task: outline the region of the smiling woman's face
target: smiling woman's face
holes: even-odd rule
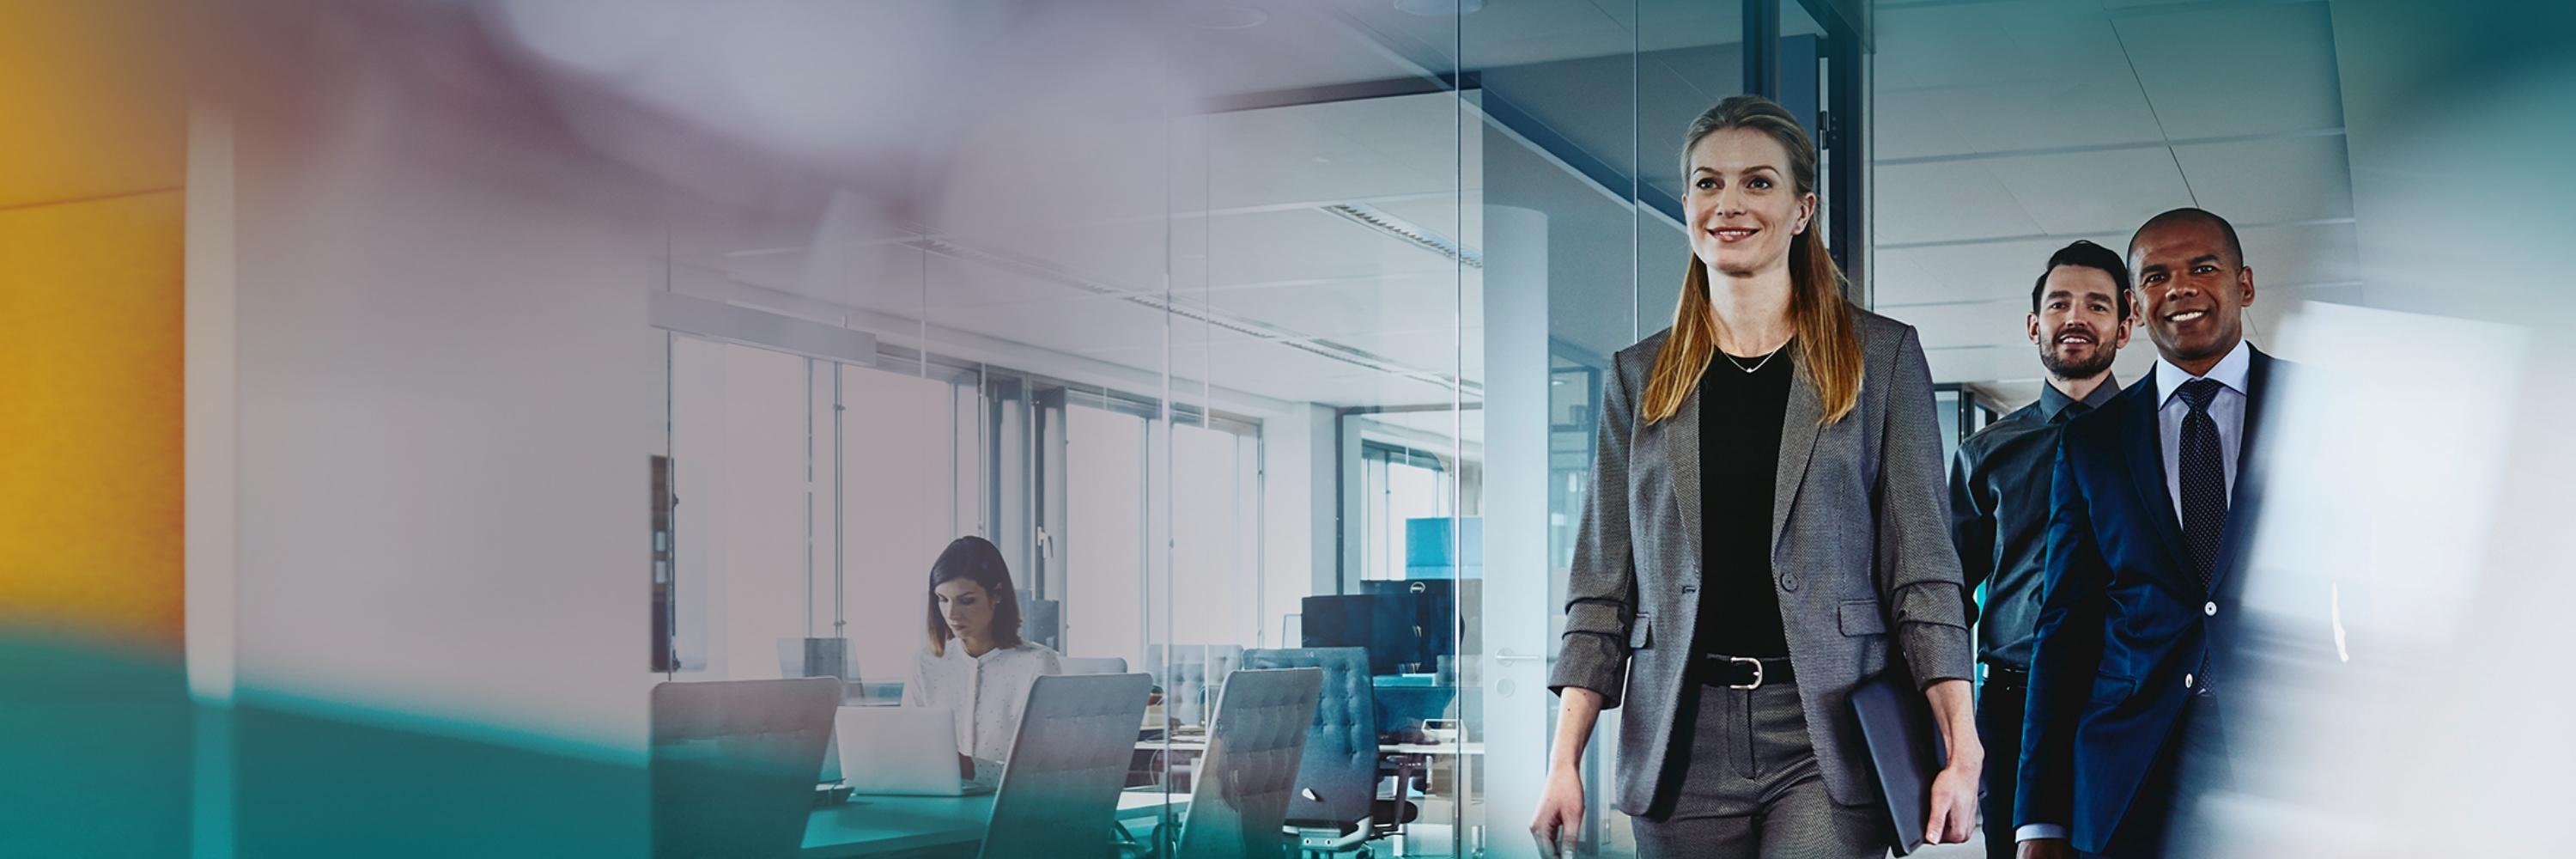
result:
[[[970,579],[953,579],[934,587],[934,596],[951,634],[960,638],[971,637],[981,640],[988,639],[994,612],[990,591]]]
[[[1784,265],[1790,244],[1807,226],[1815,211],[1816,197],[1796,191],[1789,153],[1773,135],[1753,128],[1730,128],[1709,133],[1691,147],[1684,207],[1690,218],[1692,252],[1715,275],[1746,276]]]

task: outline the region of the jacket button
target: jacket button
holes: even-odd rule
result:
[[[1780,577],[1779,582],[1781,587],[1786,590],[1796,590],[1798,586],[1798,579],[1793,575],[1784,574]]]
[[[2183,685],[2187,688],[2192,688],[2195,682],[2195,678],[2193,674],[2187,673],[2183,679]]]
[[[2214,616],[2218,611],[2218,605],[2213,601],[2204,604],[2204,612],[2205,616]]]

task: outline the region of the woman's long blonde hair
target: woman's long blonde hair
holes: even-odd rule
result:
[[[1830,425],[1854,410],[1862,381],[1864,361],[1850,308],[1843,295],[1844,277],[1830,255],[1813,219],[1790,244],[1788,266],[1793,287],[1789,311],[1793,324],[1798,368],[1818,390],[1823,406],[1820,425]],[[1677,414],[1716,355],[1717,337],[1709,296],[1710,282],[1704,263],[1692,256],[1671,332],[1661,347],[1644,391],[1642,416],[1649,425]],[[1690,175],[1689,152],[1709,133],[1747,127],[1772,135],[1788,153],[1796,192],[1801,196],[1816,193],[1818,156],[1811,139],[1795,118],[1777,103],[1757,95],[1730,96],[1698,117],[1690,127],[1683,149],[1682,175]]]

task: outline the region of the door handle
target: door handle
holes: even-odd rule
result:
[[[1515,654],[1508,648],[1499,649],[1493,658],[1499,663],[1508,664],[1524,661],[1541,661],[1545,659],[1544,655]]]

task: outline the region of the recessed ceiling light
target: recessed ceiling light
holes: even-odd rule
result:
[[[1484,0],[1394,0],[1394,8],[1410,14],[1427,17],[1449,17],[1470,14],[1481,10],[1485,5]]]

